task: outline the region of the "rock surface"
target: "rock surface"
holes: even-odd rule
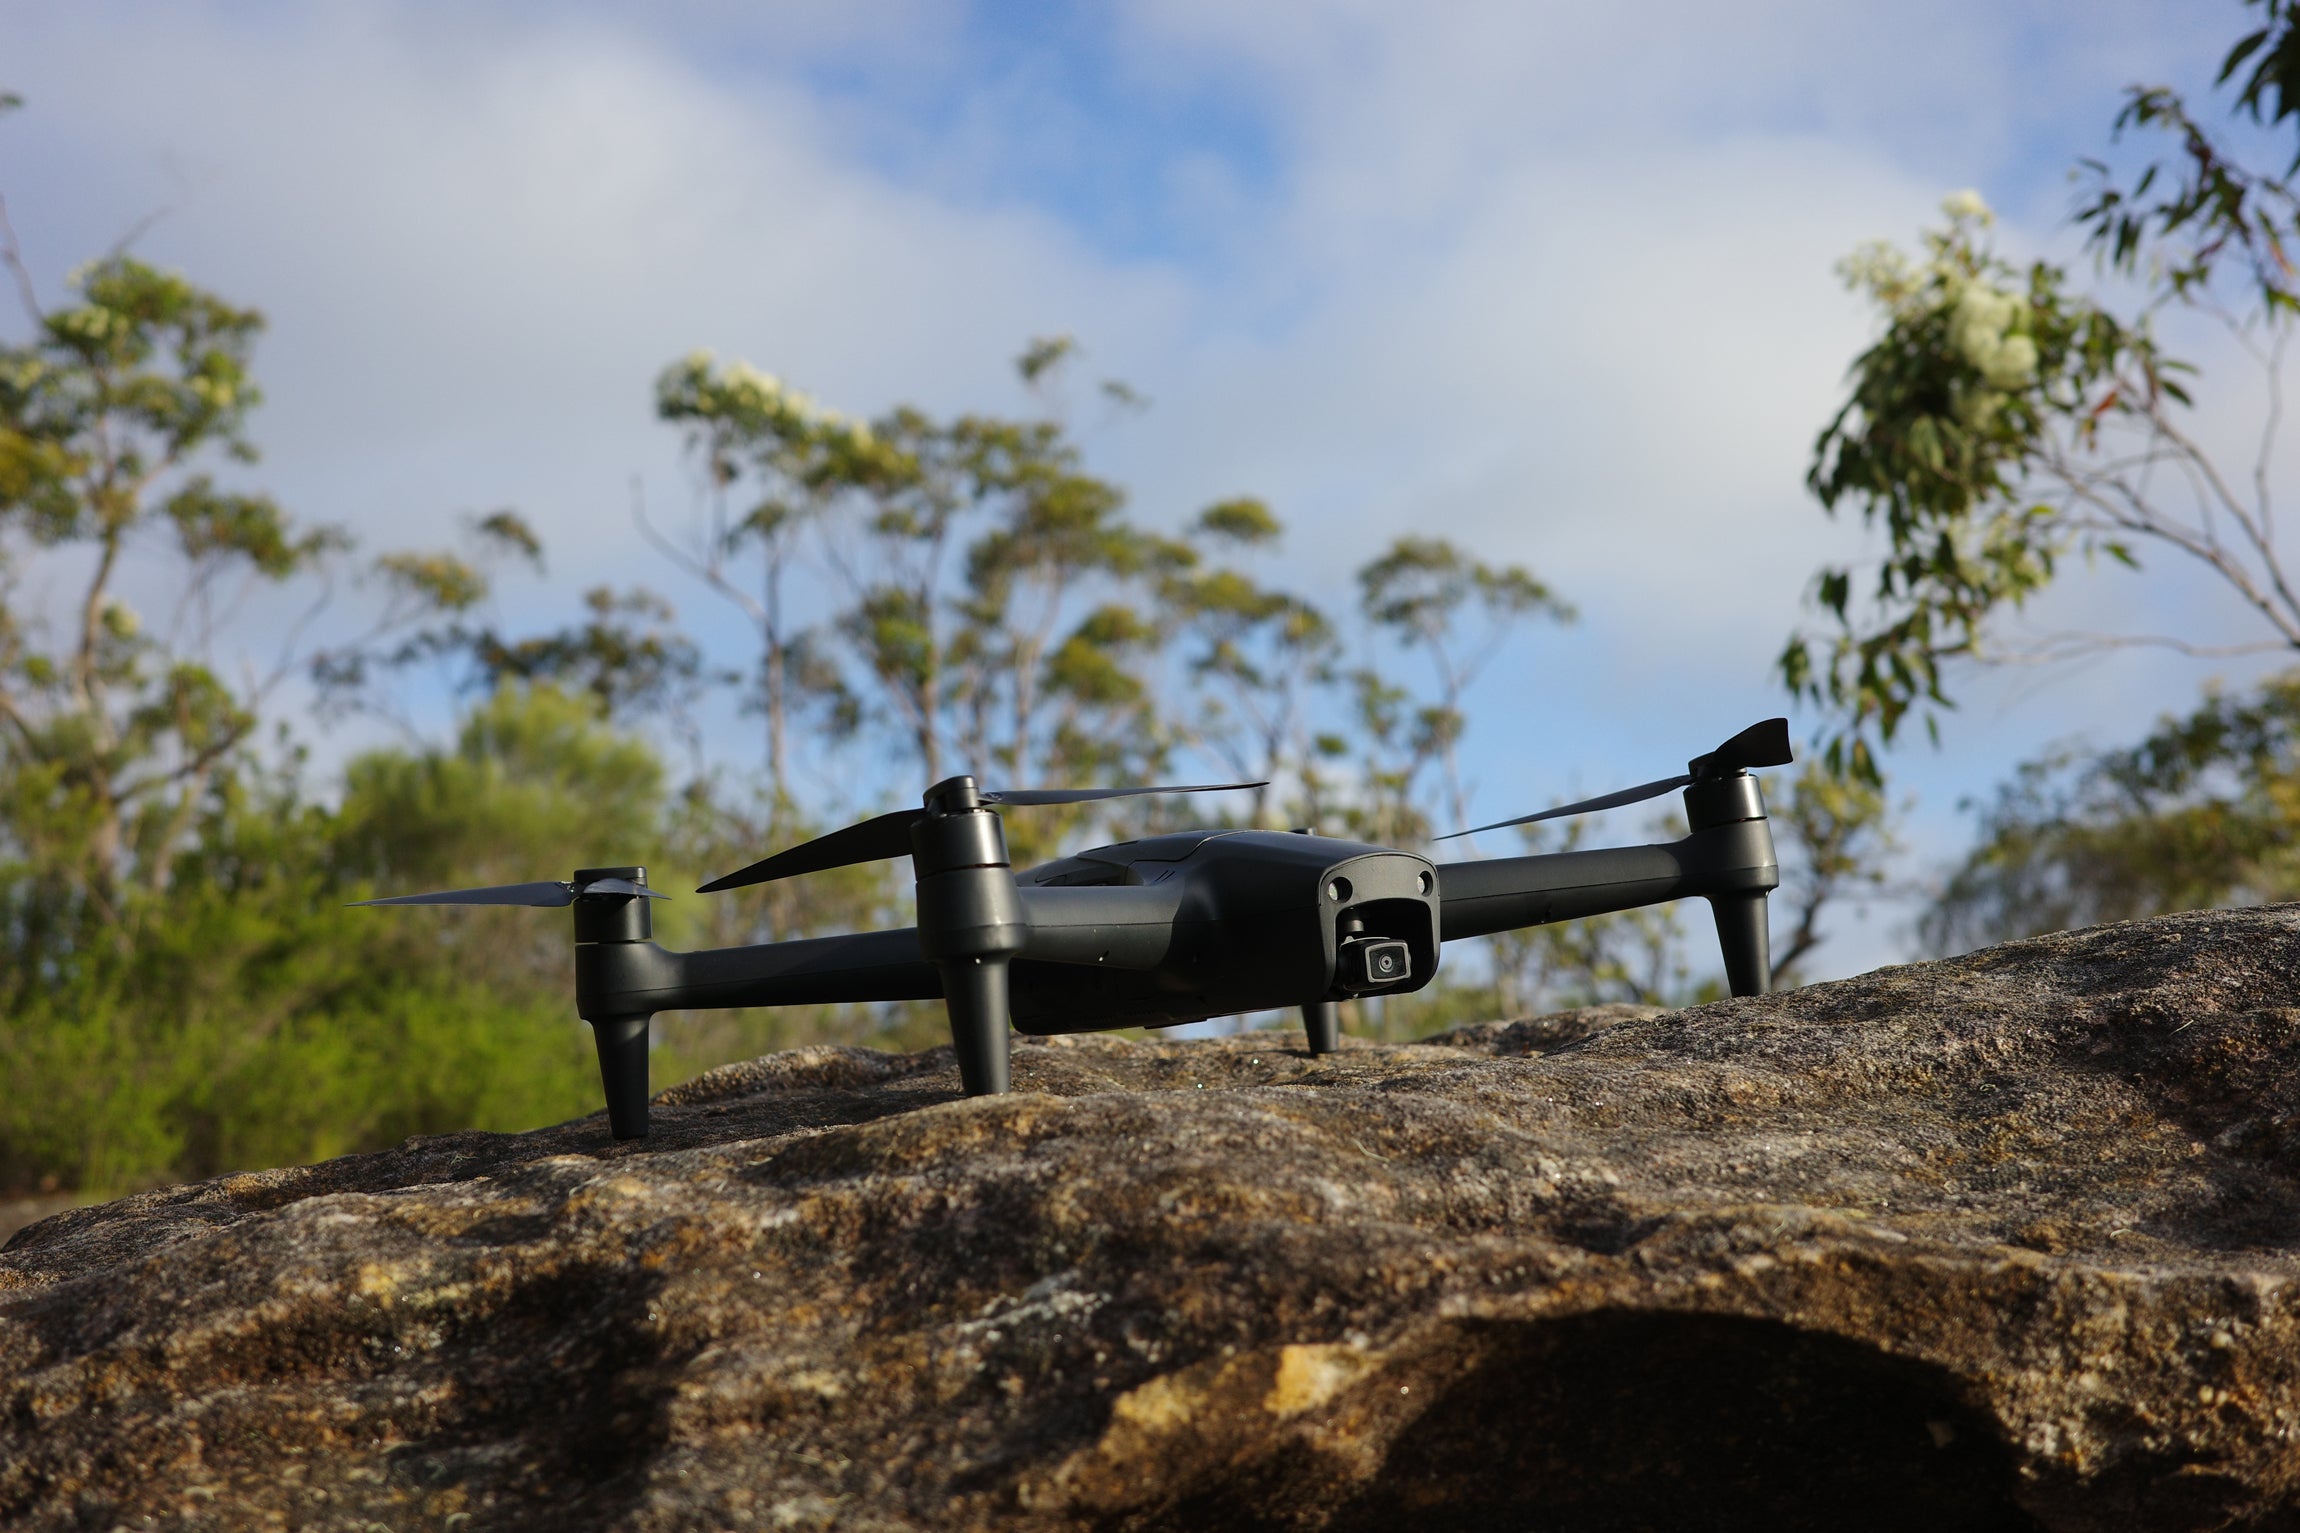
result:
[[[802,1049],[719,1071],[664,1095],[652,1140],[615,1148],[599,1118],[520,1136],[450,1135],[371,1155],[157,1191],[32,1224],[0,1252],[0,1523],[21,1528],[1539,1528],[2196,1529],[2300,1524],[2300,906],[2180,916],[2034,940],[1778,996],[1671,1012],[1584,1012],[1311,1060],[1282,1033],[1186,1044],[1078,1037],[1018,1046],[1013,1096],[960,1101],[949,1055]]]

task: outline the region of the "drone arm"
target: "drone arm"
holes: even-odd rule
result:
[[[1655,903],[1677,897],[1684,881],[1684,868],[1669,846],[1656,845],[1524,856],[1440,865],[1441,941],[1451,941]]]
[[[675,1010],[939,998],[943,994],[939,975],[920,953],[914,929],[904,929],[690,952],[672,952],[648,942],[585,943],[576,949],[578,1009],[587,1019]]]
[[[583,943],[576,950],[578,1010],[591,1019],[674,1010],[942,998],[944,991],[938,969],[924,958],[914,927],[902,929],[679,953],[645,942]],[[1179,882],[1173,885],[1018,889],[1029,925],[1023,958],[1133,970],[1153,968],[1166,957],[1181,896]]]
[[[1714,826],[1673,843],[1503,858],[1439,866],[1442,940],[1448,941],[1699,896],[1715,899],[1762,895],[1779,884],[1779,875],[1768,826],[1760,819]]]

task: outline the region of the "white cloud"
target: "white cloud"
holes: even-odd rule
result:
[[[1104,270],[1042,214],[958,210],[843,164],[803,94],[779,80],[712,81],[648,39],[586,26],[538,27],[511,39],[434,13],[345,12],[257,37],[229,31],[201,12],[153,12],[146,46],[123,59],[52,17],[32,118],[60,118],[67,164],[35,168],[46,200],[108,201],[118,223],[139,211],[134,192],[88,195],[158,147],[198,169],[147,247],[227,293],[261,302],[274,322],[260,361],[273,397],[260,422],[274,470],[335,512],[380,527],[437,525],[448,505],[519,499],[575,535],[620,537],[628,474],[664,465],[672,439],[648,417],[654,371],[697,344],[760,358],[825,397],[875,407],[912,391],[946,405],[978,394],[1047,309],[1093,310],[1148,326],[1176,297],[1156,274]]]

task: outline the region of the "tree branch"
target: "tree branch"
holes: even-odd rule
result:
[[[20,305],[36,332],[45,324],[45,315],[38,301],[33,279],[22,257],[19,242],[8,216],[4,198],[0,198],[0,264],[4,264],[12,276]]]

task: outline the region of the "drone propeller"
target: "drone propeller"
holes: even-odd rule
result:
[[[577,869],[569,879],[404,895],[353,902],[362,906],[421,905],[572,907],[579,1009],[584,995],[586,952],[595,955],[606,944],[644,943],[652,936],[649,900],[669,897],[648,887],[643,866]],[[592,1025],[612,1134],[619,1140],[644,1136],[647,1122],[649,1016],[645,1014],[595,1014],[584,1008],[581,1015]]]
[[[912,855],[911,828],[935,812],[923,806],[886,813],[810,840],[698,887],[700,893],[711,893],[844,866]],[[1223,791],[1266,786],[1260,782],[1226,784],[1088,789],[1030,789],[981,791],[975,795],[980,804],[1024,807],[1075,804],[1138,796]]]
[[[352,906],[427,905],[564,907],[583,896],[615,896],[666,899],[670,896],[628,879],[617,877],[599,877],[579,880],[537,882],[415,894],[351,902]]]
[[[1685,773],[1555,808],[1436,838],[1441,840],[1550,819],[1574,816],[1647,800],[1698,781],[1725,777],[1755,768],[1789,764],[1793,759],[1785,717],[1763,721],[1738,733],[1711,752],[1691,760]]]

